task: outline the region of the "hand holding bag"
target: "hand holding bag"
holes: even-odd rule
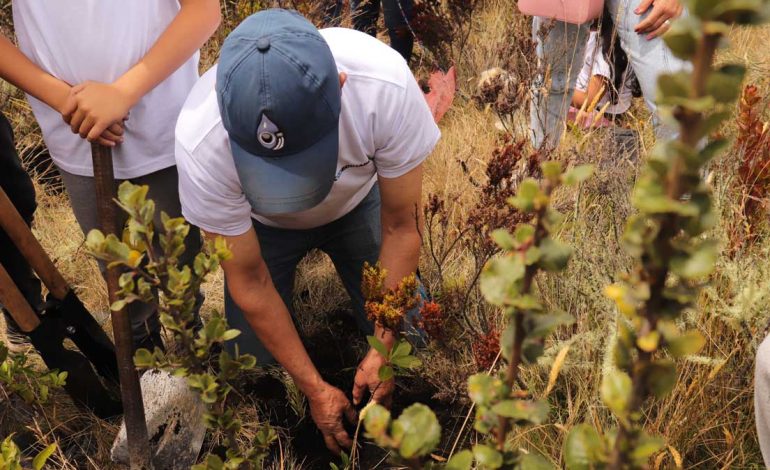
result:
[[[518,3],[519,10],[526,15],[545,17],[569,23],[580,24],[596,19],[601,15],[604,4],[604,0],[519,0]]]

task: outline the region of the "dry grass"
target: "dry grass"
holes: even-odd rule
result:
[[[540,451],[560,466],[563,439],[571,426],[587,420],[606,430],[613,422],[598,398],[598,386],[609,363],[606,352],[613,340],[615,313],[600,291],[629,265],[617,242],[630,209],[627,196],[638,166],[632,162],[618,161],[601,132],[590,135],[569,135],[557,156],[569,162],[605,161],[595,179],[575,192],[559,194],[559,205],[569,216],[560,236],[576,246],[576,254],[567,272],[559,277],[538,277],[537,287],[548,305],[566,310],[578,319],[576,327],[559,331],[538,367],[528,368],[523,378],[534,391],[544,391],[550,366],[558,351],[569,345],[570,350],[560,376],[549,396],[553,409],[549,424],[525,430],[515,438],[520,446]],[[663,435],[673,450],[656,458],[656,468],[674,468],[674,454],[681,454],[685,468],[762,468],[762,463],[755,435],[752,404],[754,351],[765,334],[770,296],[767,233],[766,226],[756,245],[732,257],[722,257],[712,286],[703,292],[698,311],[688,314],[687,325],[698,328],[709,340],[702,355],[680,363],[680,381],[670,397],[646,410],[649,430]],[[493,114],[476,106],[471,99],[479,72],[498,64],[497,52],[515,14],[509,1],[491,0],[476,14],[467,46],[457,58],[459,91],[454,107],[441,122],[442,140],[426,165],[425,194],[436,194],[448,201],[451,224],[461,230],[479,193],[472,181],[483,183],[485,164],[500,139]],[[108,326],[105,288],[96,266],[82,251],[82,237],[64,194],[56,194],[39,184],[35,232],[87,305]],[[65,404],[54,405],[54,415],[36,415],[29,426],[49,430],[35,433],[59,440],[69,455],[56,455],[57,468],[107,468],[106,454],[115,426],[76,414]],[[432,347],[425,353],[422,377],[440,396],[447,415],[463,417],[467,409],[462,394],[462,381],[476,369],[470,349],[474,334],[457,321],[449,348]],[[327,257],[315,253],[300,265],[296,304],[304,331],[324,329],[324,313],[346,308],[346,297]],[[731,49],[720,58],[745,62],[750,69],[749,80],[759,86],[764,96],[770,96],[770,27],[752,30],[735,30],[731,35]],[[438,292],[448,284],[466,285],[472,276],[473,258],[466,249],[457,249],[447,260],[440,280],[434,263],[424,255],[420,266],[427,283]],[[41,146],[39,133],[24,101],[12,92],[5,109],[15,124],[20,148],[27,154]],[[721,213],[728,214],[737,201],[731,187],[734,176],[730,153],[715,164],[714,193]],[[293,452],[286,432],[271,468],[305,468]],[[223,309],[221,273],[206,284],[204,312]],[[466,444],[474,439],[470,429],[454,424],[445,428],[445,438],[439,453],[447,454],[456,435]],[[648,114],[638,106],[634,123],[646,149],[654,142]],[[261,418],[256,405],[245,399],[241,411],[250,431]],[[211,64],[228,24],[204,52],[204,64]],[[467,308],[496,322],[495,315],[473,296]],[[713,236],[725,241],[725,228],[719,225]],[[424,55],[423,68],[428,68],[428,55]],[[57,394],[57,402],[66,403],[66,398]]]

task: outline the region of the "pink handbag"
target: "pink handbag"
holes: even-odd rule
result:
[[[580,24],[593,20],[601,16],[604,4],[604,0],[518,0],[518,6],[521,12],[527,15],[544,17],[558,20],[569,23]]]

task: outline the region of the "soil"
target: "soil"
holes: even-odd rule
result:
[[[338,459],[326,449],[321,435],[306,411],[304,418],[299,418],[288,402],[285,387],[280,380],[270,375],[266,375],[245,386],[244,392],[259,401],[262,413],[274,427],[281,429],[291,440],[292,455],[308,469],[329,469],[330,462],[340,463]],[[331,384],[346,392],[349,399],[357,364],[367,347],[352,318],[346,310],[333,311],[327,318],[327,326],[314,334],[303,338],[306,348],[323,377]],[[434,386],[416,377],[399,377],[391,411],[394,417],[399,415],[403,409],[415,403],[424,403],[434,410],[444,430],[440,449],[448,448],[455,437],[450,432],[464,417],[464,411],[433,398],[437,391]],[[359,446],[357,467],[362,469],[389,468],[387,453],[365,438],[362,428],[359,433]],[[347,432],[352,436],[356,428],[350,427]]]

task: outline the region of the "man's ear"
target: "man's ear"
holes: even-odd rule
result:
[[[344,72],[340,72],[339,75],[340,88],[342,88],[344,85],[347,79],[347,74]]]

